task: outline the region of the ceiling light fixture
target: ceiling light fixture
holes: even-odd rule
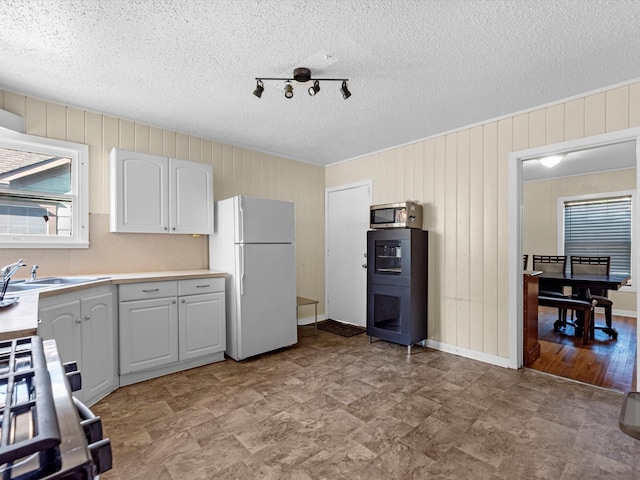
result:
[[[287,98],[292,98],[293,96],[293,87],[290,81],[287,81],[284,88],[285,96]]]
[[[257,86],[253,93],[256,97],[260,98],[264,90],[263,81],[286,81],[284,89],[286,99],[287,98],[293,98],[293,84],[290,82],[295,81],[301,83],[305,83],[309,81],[313,81],[313,85],[307,89],[310,96],[315,96],[320,90],[320,81],[328,82],[331,81],[342,82],[342,86],[340,90],[344,99],[350,98],[351,94],[347,87],[348,79],[324,78],[314,79],[311,75],[311,71],[307,68],[300,67],[293,70],[293,78],[272,78],[262,77],[256,78]]]
[[[319,81],[315,79],[314,84],[314,85],[308,89],[308,91],[309,95],[314,96],[320,91]]]
[[[264,86],[262,81],[259,80],[258,79],[256,88],[253,93],[256,97],[261,98],[261,96],[264,90]]]
[[[555,156],[550,156],[539,159],[539,163],[548,168],[551,168],[555,166],[561,162],[563,158],[563,156],[557,155],[553,155]]]

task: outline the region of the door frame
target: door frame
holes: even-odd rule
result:
[[[608,133],[510,153],[508,161],[509,167],[508,179],[509,187],[508,198],[509,212],[508,216],[509,250],[509,368],[521,368],[523,364],[523,282],[521,273],[522,261],[522,219],[523,201],[522,162],[529,159],[558,153],[562,153],[635,140],[636,144],[636,192],[640,187],[640,128],[632,128]],[[633,227],[632,234],[636,239],[640,239],[640,216],[635,208],[632,217]],[[636,259],[632,271],[636,277],[640,277],[638,261]],[[636,312],[640,311],[640,292],[637,291]],[[640,356],[636,352],[636,364],[639,365]],[[640,329],[638,329],[636,342],[640,337]]]
[[[330,311],[328,307],[329,277],[327,269],[328,261],[329,237],[329,211],[328,207],[329,195],[334,192],[343,190],[347,190],[355,188],[369,188],[369,204],[372,205],[373,199],[373,183],[372,179],[331,187],[325,187],[325,194],[324,204],[325,208],[325,250],[324,254],[325,270],[325,286],[324,305],[325,317],[329,318]]]

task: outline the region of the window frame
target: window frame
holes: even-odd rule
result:
[[[637,258],[636,252],[637,246],[637,240],[634,234],[635,227],[637,220],[636,195],[636,190],[624,190],[620,191],[603,192],[560,197],[557,200],[557,218],[558,222],[557,235],[557,242],[559,255],[564,255],[564,241],[565,229],[564,210],[566,202],[585,201],[600,200],[610,198],[629,196],[631,197],[631,206],[632,210],[631,221],[631,256],[630,261],[631,277],[627,285],[620,288],[619,291],[630,292],[636,292],[637,289],[633,280],[637,266],[636,262]]]
[[[0,248],[41,248],[45,249],[56,248],[89,248],[89,200],[88,196],[89,168],[89,150],[87,145],[15,132],[4,128],[0,128],[0,147],[50,154],[71,158],[71,191],[70,195],[72,208],[71,222],[74,226],[72,236],[36,235],[0,235]]]

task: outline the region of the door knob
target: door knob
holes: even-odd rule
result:
[[[362,268],[367,268],[367,264],[365,263],[366,264],[362,264]]]

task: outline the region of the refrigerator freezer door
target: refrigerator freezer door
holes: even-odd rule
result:
[[[236,226],[235,243],[295,243],[295,227],[294,206],[293,202],[239,196],[234,198],[236,218],[234,222]]]
[[[236,248],[236,276],[235,285],[237,329],[237,360],[239,360],[297,343],[295,249],[293,244],[238,244]]]

